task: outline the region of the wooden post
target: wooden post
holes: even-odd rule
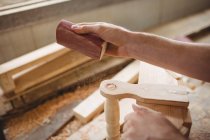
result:
[[[105,102],[105,116],[106,122],[107,136],[106,140],[120,140],[120,124],[119,122],[120,118],[119,107],[119,103],[117,99],[109,99],[107,98]]]

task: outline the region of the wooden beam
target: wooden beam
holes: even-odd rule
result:
[[[39,49],[32,52],[19,57],[5,63],[1,65],[0,66],[0,75],[7,73],[10,75],[16,74],[17,73],[21,71],[37,64],[52,60],[53,59],[64,54],[70,50],[63,47],[62,46],[55,43],[48,45],[45,47]]]
[[[16,87],[15,83],[13,79],[13,75],[24,70],[37,65],[41,63],[44,63],[56,58],[68,52],[69,52],[69,50],[58,45],[54,43],[55,44],[52,44],[42,48],[35,51],[22,56],[10,61],[0,65],[0,85],[2,88],[4,92],[5,96],[10,97],[8,96],[12,96]],[[10,84],[7,83],[9,82]]]
[[[70,51],[65,54],[57,58],[39,66],[24,74],[15,79],[15,84],[16,86],[15,91],[17,94],[29,88],[47,80],[66,71],[82,64],[86,62],[91,60],[92,59],[88,57],[83,55],[82,54],[75,51]]]
[[[103,111],[103,107],[105,100],[105,99],[100,93],[99,89],[98,89],[94,92],[76,107],[73,109],[75,116],[79,119],[84,123],[86,123],[92,119],[95,115]],[[128,82],[133,83],[137,81],[138,73],[138,61],[135,61],[130,64],[123,69],[112,78],[114,80],[118,80],[124,82]]]

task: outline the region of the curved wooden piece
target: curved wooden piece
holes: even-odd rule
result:
[[[182,107],[187,108],[189,104],[188,95],[187,97],[188,91],[186,87],[185,87],[173,85],[150,84],[131,84],[117,81],[113,80],[106,80],[101,83],[100,87],[101,93],[102,95],[109,99],[116,99],[129,98],[133,98],[137,100],[138,102],[154,104],[167,105],[178,106]]]

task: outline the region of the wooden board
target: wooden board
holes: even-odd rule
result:
[[[187,127],[188,130],[184,132],[183,131],[184,135],[188,135],[189,134],[189,130],[191,126],[191,117],[187,108],[182,108],[169,105],[163,105],[149,104],[138,101],[137,103],[141,105],[145,106],[152,109],[156,111],[162,112],[169,120],[170,121],[175,125],[177,129],[181,129],[183,126],[183,125]],[[139,78],[139,82],[140,84],[147,83],[161,84],[168,85],[178,85],[178,83],[176,79],[169,73],[165,70],[159,67],[143,62],[141,62],[140,65]],[[149,78],[147,80],[147,77],[151,77]],[[154,79],[156,80],[151,80]]]
[[[33,69],[19,77],[15,79],[15,84],[16,86],[15,91],[17,94],[29,88],[47,80],[66,71],[82,64],[86,62],[91,60],[92,59],[79,53],[75,51],[70,51],[65,54],[55,59],[48,62],[45,63],[47,64],[44,64]]]
[[[25,69],[41,62],[43,62],[48,61],[57,57],[61,55],[71,50],[69,50],[63,47],[62,46],[55,43],[48,45],[47,46],[34,51],[30,53],[24,55],[0,65],[0,75],[4,74],[5,73],[9,73],[7,74],[12,75],[21,71]]]
[[[96,91],[92,93],[92,94],[76,107],[73,110],[76,117],[80,119],[83,123],[85,123],[91,120],[94,116],[102,111],[103,111],[103,106],[105,99],[100,93],[99,89],[96,90]],[[128,82],[133,83],[137,81],[138,73],[138,62],[136,61],[130,64],[123,69],[112,78],[114,80],[118,80],[124,82]]]
[[[54,43],[55,44],[52,44],[42,48],[35,51],[22,56],[10,61],[0,65],[0,85],[4,92],[6,96],[10,96],[10,92],[14,92],[16,85],[14,84],[13,75],[30,67],[32,67],[38,64],[47,62],[68,52],[69,50],[62,47],[61,46]],[[10,84],[7,83],[10,82]]]

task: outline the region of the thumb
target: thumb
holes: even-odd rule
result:
[[[134,112],[141,113],[149,112],[148,111],[148,109],[142,106],[136,105],[137,104],[132,104],[132,109],[133,107]]]
[[[98,28],[97,25],[85,25],[75,24],[71,26],[71,29],[75,32],[79,34],[92,33],[98,34],[97,33]]]
[[[135,104],[132,104],[132,109],[133,107],[134,112],[139,112],[140,108],[140,107]]]

